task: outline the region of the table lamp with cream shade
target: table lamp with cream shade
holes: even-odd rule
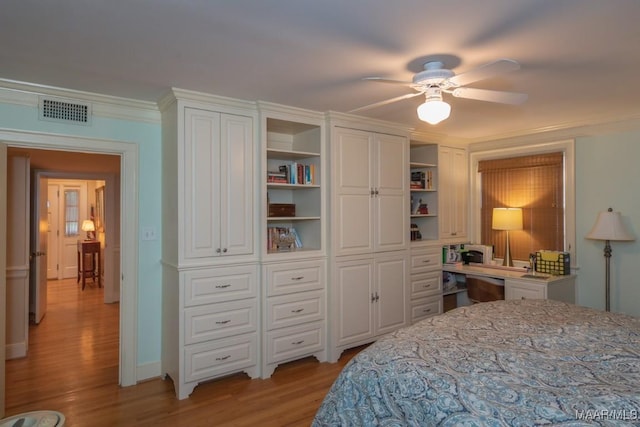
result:
[[[624,226],[620,212],[613,212],[611,207],[605,212],[600,212],[596,221],[591,231],[587,234],[586,238],[594,240],[605,240],[604,254],[605,260],[605,303],[606,311],[610,311],[610,259],[612,255],[612,251],[610,241],[632,241],[636,239],[629,233]]]
[[[513,266],[513,262],[510,251],[510,246],[509,231],[514,230],[523,230],[523,217],[521,208],[494,208],[492,218],[492,229],[497,230],[502,230],[506,231],[506,238],[505,255],[503,261],[503,266]]]
[[[91,220],[84,220],[82,224],[81,229],[86,232],[87,232],[87,235],[86,240],[94,240],[95,238],[95,225],[93,221]]]

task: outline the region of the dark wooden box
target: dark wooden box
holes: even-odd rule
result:
[[[268,215],[270,217],[295,217],[295,204],[269,204]]]

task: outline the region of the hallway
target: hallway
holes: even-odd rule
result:
[[[104,288],[100,288],[89,279],[85,290],[73,279],[48,281],[48,301],[46,314],[39,325],[30,324],[28,357],[6,361],[6,405],[7,415],[34,410],[51,409],[67,412],[68,408],[59,408],[60,402],[72,402],[80,398],[87,390],[107,385],[113,385],[115,391],[118,381],[119,327],[119,304],[104,304],[103,299]]]

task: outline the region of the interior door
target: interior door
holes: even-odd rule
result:
[[[32,261],[32,267],[30,285],[31,310],[34,314],[34,321],[37,325],[42,319],[46,313],[47,295],[47,264],[48,222],[48,211],[47,207],[48,193],[48,179],[37,175],[33,181],[34,182],[32,206],[32,243],[31,247]]]
[[[48,212],[48,231],[47,244],[48,248],[47,255],[47,278],[52,280],[59,279],[59,268],[60,262],[58,258],[59,238],[60,234],[59,227],[59,191],[60,185],[49,183],[47,192],[48,196],[48,202],[47,206]]]

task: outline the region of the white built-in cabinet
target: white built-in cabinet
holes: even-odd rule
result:
[[[255,231],[257,227],[256,172],[257,165],[255,124],[257,118],[253,104],[174,89],[161,103],[163,142],[163,290],[162,373],[172,378],[178,399],[186,398],[198,383],[243,370],[251,377],[258,377],[260,372],[259,301],[259,267]]]
[[[440,239],[450,242],[468,242],[467,234],[468,186],[468,159],[467,150],[463,148],[444,146],[438,146],[439,208]]]
[[[406,130],[386,127],[375,121],[364,122],[337,115],[329,115],[330,136],[331,182],[330,188],[331,196],[330,230],[331,242],[330,270],[331,274],[329,315],[330,321],[329,360],[336,361],[345,349],[370,342],[409,323],[409,195],[408,191],[409,149]]]
[[[407,249],[409,238],[407,222],[408,203],[407,192],[407,183],[408,153],[407,138],[403,136],[336,127],[333,131],[331,144],[332,156],[332,198],[334,202],[332,224],[333,230],[333,252],[337,256]]]
[[[408,264],[406,251],[395,251],[386,253],[377,254],[371,258],[351,259],[344,257],[338,258],[334,265],[332,292],[332,308],[335,312],[334,317],[332,360],[337,360],[344,349],[371,342],[381,335],[391,332],[407,324],[409,315]]]
[[[261,249],[262,279],[262,331],[261,374],[264,379],[270,377],[278,365],[303,357],[314,356],[321,362],[327,361],[327,326],[326,322],[327,292],[327,268],[325,244],[326,225],[325,202],[325,152],[326,143],[324,116],[319,113],[270,103],[258,102],[261,127],[261,204],[264,208],[259,231],[262,237]],[[280,235],[285,237],[294,231],[297,242],[293,245],[281,244]],[[294,206],[294,210],[281,212],[270,208],[270,204]],[[283,182],[282,170],[287,171]]]

